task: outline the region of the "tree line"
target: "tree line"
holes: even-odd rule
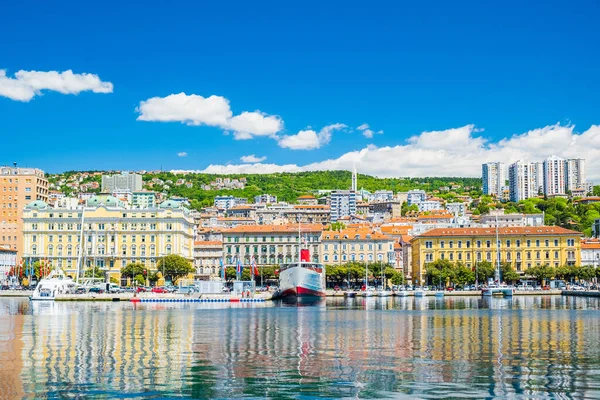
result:
[[[449,286],[473,284],[477,282],[482,285],[490,279],[495,279],[496,269],[494,265],[488,261],[477,262],[473,268],[466,267],[463,263],[459,262],[454,263],[444,259],[431,262],[425,265],[427,284],[437,286]],[[517,273],[509,263],[500,263],[500,278],[502,282],[514,284],[523,279],[534,279],[538,282],[543,283],[553,279],[558,279],[570,281],[589,281],[593,278],[600,277],[600,267],[596,268],[592,266],[563,266],[553,267],[548,265],[534,266],[527,269],[523,275]]]

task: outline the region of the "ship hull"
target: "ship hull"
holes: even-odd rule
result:
[[[324,271],[319,272],[314,269],[297,266],[293,266],[280,273],[280,296],[285,297],[309,298],[326,297]]]

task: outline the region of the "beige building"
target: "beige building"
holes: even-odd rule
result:
[[[350,261],[367,262],[380,262],[395,265],[394,239],[379,232],[374,231],[368,228],[349,228],[339,231],[324,231],[322,237],[323,256],[322,261],[326,264],[342,264]]]
[[[194,244],[194,266],[196,270],[196,277],[199,279],[210,279],[210,277],[220,277],[220,261],[223,256],[223,242],[219,240],[207,240],[205,241],[196,241]]]
[[[257,265],[277,265],[283,263],[297,261],[299,252],[299,225],[263,225],[239,226],[223,231],[224,255],[226,266],[235,266],[238,259],[247,267],[250,263],[251,258],[253,255]],[[317,262],[321,261],[320,252],[322,224],[306,224],[301,226],[301,237],[304,243],[303,248],[309,248],[312,261]]]
[[[36,200],[47,202],[49,193],[48,186],[48,182],[43,171],[39,169],[31,168],[9,167],[0,167],[0,246],[9,248],[17,251],[17,261],[23,256],[22,227],[22,218],[23,208],[29,203]]]
[[[69,275],[76,276],[78,265],[81,261],[80,273],[85,270],[94,266],[104,271],[111,277],[120,279],[120,269],[129,263],[136,262],[142,263],[152,270],[156,268],[158,258],[171,254],[178,254],[192,261],[194,244],[194,225],[188,210],[179,203],[169,200],[162,203],[157,208],[141,209],[127,209],[120,206],[116,198],[106,195],[100,195],[88,200],[86,207],[74,209],[57,209],[40,200],[32,202],[25,207],[23,214],[24,258],[29,262],[46,259],[53,267],[60,267]],[[83,238],[83,255],[79,258],[81,238]]]

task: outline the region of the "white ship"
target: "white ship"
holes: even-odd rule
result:
[[[76,288],[76,284],[71,278],[66,276],[62,270],[57,270],[55,269],[46,277],[40,280],[35,289],[32,296],[29,298],[32,300],[54,300],[57,295],[63,294],[74,293]]]
[[[325,269],[323,265],[315,263],[302,261],[294,263],[282,264],[280,268],[279,276],[280,296],[283,297],[325,297],[326,293],[325,290],[326,286],[325,281]]]

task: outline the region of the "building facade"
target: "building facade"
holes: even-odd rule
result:
[[[263,194],[254,197],[254,203],[257,204],[266,204],[277,203],[277,196],[275,196],[268,194]]]
[[[569,191],[581,190],[582,189],[587,193],[586,181],[585,174],[585,159],[569,159],[565,161],[565,178],[566,190]]]
[[[62,268],[68,275],[75,277],[79,266],[80,273],[89,268],[95,267],[105,272],[109,277],[120,278],[120,269],[130,263],[142,263],[151,270],[156,270],[158,258],[172,254],[176,254],[192,261],[194,244],[194,224],[188,210],[176,202],[164,201],[159,207],[150,209],[127,209],[118,205],[118,200],[111,196],[101,195],[89,200],[86,207],[74,209],[60,209],[50,208],[45,202],[36,201],[26,205],[23,216],[24,259],[28,264],[44,259],[54,267]]]
[[[194,244],[194,266],[196,270],[196,278],[206,280],[212,278],[219,277],[221,273],[220,268],[223,255],[223,242],[219,240],[214,240],[210,241],[196,241]]]
[[[134,173],[122,172],[121,174],[111,175],[102,175],[101,182],[101,191],[104,193],[111,193],[116,190],[129,190],[130,192],[141,191],[142,189],[142,176]]]
[[[49,193],[48,182],[43,171],[35,168],[5,167],[0,167],[0,247],[15,250],[19,259],[23,256],[23,228],[22,219],[24,207],[29,203],[36,200],[47,202]]]
[[[17,251],[13,249],[6,248],[0,247],[0,284],[6,284],[8,280],[8,275],[11,269],[17,266]]]
[[[409,190],[406,195],[406,197],[408,205],[411,205],[420,203],[426,201],[427,197],[426,191],[417,189],[412,189],[414,190]]]
[[[505,164],[500,162],[491,162],[489,163],[482,164],[482,185],[483,193],[487,195],[501,196],[502,192],[502,188],[505,186],[506,176],[505,168]]]
[[[356,205],[357,203],[356,194],[354,191],[342,190],[337,191],[333,191],[330,195],[331,221],[335,222],[340,218],[352,216],[357,214]]]
[[[434,229],[415,237],[411,240],[412,250],[412,272],[413,282],[418,285],[424,284],[426,275],[426,264],[439,259],[446,259],[452,262],[461,262],[468,268],[475,268],[476,262],[487,261],[496,265],[497,262],[511,264],[516,271],[522,274],[531,266],[549,265],[554,267],[564,265],[580,265],[581,259],[581,250],[580,241],[582,233],[555,226],[542,226],[538,227],[480,228],[444,228]]]
[[[132,199],[131,203],[132,207],[141,209],[148,208],[152,208],[156,207],[156,192],[150,191],[137,191],[132,193]]]
[[[544,193],[546,196],[563,195],[566,193],[565,179],[566,165],[565,160],[554,155],[549,157],[543,162],[544,184]]]
[[[367,228],[349,228],[338,231],[324,231],[322,238],[323,256],[322,261],[326,264],[343,264],[351,261],[362,262],[378,262],[395,266],[396,261],[394,247],[394,239],[379,232],[373,231]]]
[[[595,268],[600,267],[600,241],[596,239],[583,239],[581,242],[581,266],[592,266]]]
[[[543,188],[543,172],[541,174],[540,163],[528,163],[517,161],[509,166],[509,182],[510,200],[516,202],[538,196]]]
[[[302,241],[302,248],[308,248],[312,261],[321,262],[321,244],[322,224],[309,224],[300,226],[300,237],[299,233],[299,225],[262,225],[240,226],[223,231],[223,245],[225,262],[227,266],[236,266],[238,260],[247,268],[253,256],[258,266],[275,265],[290,262],[297,261],[299,256],[299,242]]]

